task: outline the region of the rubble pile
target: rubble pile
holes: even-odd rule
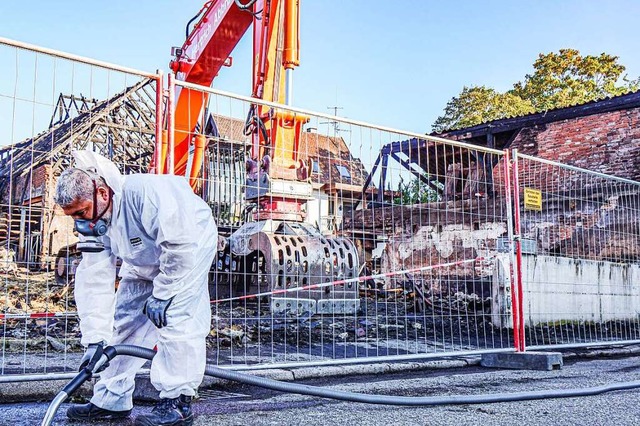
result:
[[[300,361],[316,359],[395,355],[444,351],[513,347],[512,330],[492,325],[489,309],[490,301],[482,282],[457,280],[441,281],[439,286],[433,286],[428,281],[408,280],[389,290],[381,283],[366,284],[360,289],[361,309],[355,315],[296,313],[273,314],[269,309],[269,303],[232,305],[225,303],[213,305],[211,331],[207,339],[209,354],[217,363],[260,363],[270,359],[277,361]],[[51,273],[35,273],[19,270],[17,275],[3,273],[0,297],[0,313],[23,316],[0,319],[3,332],[0,347],[7,354],[58,352],[81,352],[79,327],[72,295],[72,287],[56,285]],[[607,324],[570,323],[538,325],[527,330],[527,344],[534,345],[590,341],[597,336],[613,339],[638,338],[640,329],[630,322],[612,322]],[[30,313],[68,313],[72,315],[44,318],[23,318]],[[423,293],[418,297],[418,287]]]
[[[75,310],[75,303],[69,285],[61,286],[55,284],[53,273],[47,272],[32,272],[24,269],[20,269],[13,273],[0,273],[0,313],[5,314],[55,313]]]
[[[212,327],[207,346],[215,353],[218,360],[247,360],[269,357],[283,361],[301,360],[300,356],[338,358],[356,356],[391,355],[415,353],[460,347],[472,349],[490,346],[509,347],[512,343],[510,330],[496,328],[481,310],[472,312],[464,309],[465,315],[460,314],[462,305],[477,305],[479,298],[460,293],[451,295],[451,299],[433,299],[432,305],[439,308],[422,311],[416,308],[414,293],[407,288],[399,291],[379,289],[375,291],[361,290],[361,309],[356,315],[333,314],[313,315],[309,313],[272,315],[266,307],[258,309],[257,305],[238,307],[219,305],[215,306]],[[456,309],[451,308],[455,303]]]
[[[75,309],[72,292],[69,285],[63,286],[55,285],[55,280],[51,272],[34,272],[20,268],[0,274],[0,314],[6,315],[0,322],[3,331],[2,350],[7,353],[25,352],[64,351],[79,348],[79,329],[77,317],[73,316]],[[72,316],[45,316],[71,312]]]

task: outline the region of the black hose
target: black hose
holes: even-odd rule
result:
[[[41,426],[50,426],[59,407],[70,396],[87,380],[93,376],[93,369],[99,370],[116,356],[118,355],[117,348],[110,346],[104,349],[101,358],[90,366],[89,365],[81,369],[78,375],[71,380],[54,398],[48,408],[42,421]]]
[[[257,114],[256,109],[257,107],[254,103],[250,108],[247,116],[243,130],[243,135],[247,136],[251,135],[256,128],[252,126],[257,126],[263,138],[265,146],[269,146],[271,143],[266,127],[263,121]]]
[[[188,22],[185,29],[185,39],[186,41],[189,37],[190,33],[190,26],[192,22],[193,22],[200,17],[205,10],[211,5],[212,1],[210,1],[205,4],[197,14],[190,20]]]
[[[640,381],[626,382],[580,389],[549,390],[473,395],[459,395],[424,397],[411,397],[363,394],[342,391],[294,383],[288,383],[241,373],[212,366],[206,366],[204,375],[283,392],[300,394],[360,403],[409,406],[455,405],[522,401],[529,400],[590,396],[601,394],[607,392],[640,388]],[[59,406],[76,390],[87,380],[92,377],[92,372],[85,368],[74,378],[70,381],[51,403],[42,422],[42,426],[49,426],[52,421]],[[105,363],[111,361],[116,355],[126,355],[151,360],[156,354],[154,350],[131,345],[117,345],[105,347],[103,355],[106,359]]]
[[[253,4],[258,0],[250,0],[245,4],[244,4],[239,0],[235,0],[235,3],[238,8],[242,10],[246,10],[253,6]]]
[[[78,375],[69,382],[61,391],[64,392],[68,395],[70,395],[74,392],[87,380],[91,378],[93,374],[90,369],[85,368],[80,371]]]
[[[211,366],[206,366],[204,375],[283,392],[300,394],[347,401],[374,404],[413,406],[475,404],[532,400],[552,398],[562,398],[598,395],[607,392],[632,389],[640,387],[640,381],[626,382],[581,389],[548,390],[474,395],[459,395],[424,397],[411,397],[363,394],[342,391],[294,383],[288,383],[259,377]],[[118,345],[113,347],[118,355],[128,355],[151,360],[155,354],[154,350],[128,345]]]
[[[262,13],[263,9],[259,10],[260,11],[253,12],[249,9],[254,5],[257,0],[250,0],[245,4],[244,4],[239,0],[235,0],[235,3],[237,7],[241,10],[249,13],[253,15],[255,19],[260,20],[261,20],[260,16],[258,16]]]

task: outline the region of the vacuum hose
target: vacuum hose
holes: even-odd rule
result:
[[[471,395],[458,395],[423,397],[409,397],[386,395],[361,394],[294,383],[288,383],[223,369],[208,365],[205,369],[205,375],[282,392],[300,394],[347,401],[374,404],[410,406],[454,405],[508,402],[554,398],[579,397],[597,395],[607,392],[640,388],[640,381],[624,382],[587,388],[575,389],[544,390],[508,393],[502,393]],[[71,393],[81,386],[84,381],[90,378],[92,374],[85,369],[64,388],[54,399],[50,405],[41,426],[49,426],[57,409]],[[151,360],[155,354],[153,350],[130,345],[117,345],[105,348],[103,358],[105,362],[99,362],[96,366],[96,370],[102,365],[118,355],[126,355]]]

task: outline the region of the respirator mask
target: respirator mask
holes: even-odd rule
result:
[[[111,205],[113,193],[109,187],[109,200],[107,205],[101,213],[97,212],[98,207],[96,179],[87,170],[87,173],[91,178],[93,185],[93,210],[91,219],[75,219],[75,230],[85,237],[77,244],[77,249],[81,252],[85,252],[96,253],[104,250],[104,244],[96,238],[105,235],[108,229],[108,223],[102,218]]]

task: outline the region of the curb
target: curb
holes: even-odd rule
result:
[[[448,359],[420,362],[359,364],[358,365],[310,367],[300,367],[288,369],[271,369],[255,370],[247,373],[260,377],[287,382],[307,379],[379,374],[387,374],[400,372],[438,369],[459,368],[480,364],[480,358],[469,358]],[[33,402],[52,400],[71,379],[55,379],[53,380],[27,381],[23,382],[0,383],[0,403]],[[144,401],[156,401],[159,397],[159,393],[151,384],[148,371],[136,375],[136,387],[134,393],[134,399]],[[235,386],[235,382],[206,376],[199,389],[224,388]],[[92,395],[93,385],[99,380],[95,378],[85,383],[71,398],[75,400],[89,399]]]
[[[31,381],[23,382],[0,383],[0,404],[7,403],[38,402],[52,400],[63,388],[71,379],[54,379],[52,380]],[[93,379],[84,383],[72,396],[72,401],[79,397],[88,398],[92,395],[93,386],[97,380]]]
[[[285,369],[267,369],[250,371],[248,374],[285,382],[318,378],[389,374],[402,372],[458,368],[480,365],[481,357],[477,356],[460,357],[439,360],[364,364],[337,366],[307,367],[300,367]],[[0,403],[28,402],[49,401],[68,383],[69,379],[0,383]],[[640,354],[640,346],[634,346],[611,349],[597,349],[587,348],[583,350],[570,349],[562,351],[563,359],[585,359],[614,356],[618,357],[635,356]],[[150,382],[148,371],[136,375],[136,389],[134,393],[134,399],[145,401],[154,401],[158,399],[158,393]],[[200,389],[221,388],[228,388],[234,386],[234,382],[205,376]],[[85,384],[73,395],[73,399],[89,399],[92,393],[93,386],[98,379],[95,378]]]
[[[339,366],[307,367],[299,367],[288,369],[271,369],[255,370],[245,373],[264,378],[285,382],[318,378],[388,374],[402,372],[457,368],[461,368],[480,364],[480,357],[469,357],[450,360],[437,360],[421,362],[389,363],[383,363]],[[158,399],[158,392],[151,383],[148,374],[139,374],[136,378],[136,389],[134,393],[134,399],[145,401],[154,401]],[[235,386],[235,382],[206,376],[199,389],[224,388]]]

